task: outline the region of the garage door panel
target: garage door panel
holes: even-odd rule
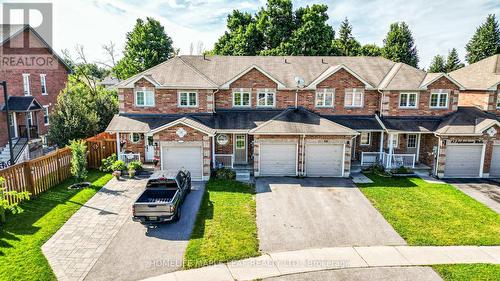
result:
[[[260,144],[260,176],[292,176],[296,175],[296,159],[297,149],[295,143],[289,143],[285,144]]]
[[[163,165],[162,169],[167,171],[169,173],[175,173],[179,170],[183,168],[190,171],[192,179],[197,180],[202,180],[202,154],[200,146],[166,146],[162,148]]]
[[[344,148],[343,150],[343,145],[335,144],[306,144],[306,176],[319,177],[334,177],[343,176],[342,167]]]
[[[445,177],[479,177],[480,173],[482,150],[482,145],[448,145],[446,149]]]
[[[494,145],[493,147],[493,151],[490,169],[489,175],[491,176],[489,177],[500,178],[500,145]]]

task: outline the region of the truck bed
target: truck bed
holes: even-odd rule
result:
[[[158,204],[167,203],[171,202],[177,191],[177,189],[162,189],[154,190],[146,189],[136,202],[137,203],[147,203]]]

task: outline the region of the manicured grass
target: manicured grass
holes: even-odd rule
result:
[[[0,280],[52,280],[56,279],[50,267],[41,250],[41,246],[88,200],[111,179],[111,175],[95,171],[90,171],[87,181],[92,182],[92,186],[81,190],[67,189],[73,182],[72,178],[32,199],[21,204],[25,212],[20,214],[7,216],[7,224],[0,226]]]
[[[192,268],[222,262],[239,259],[258,255],[258,248],[256,216],[255,190],[254,186],[227,180],[211,180],[206,184],[206,189],[195,224],[194,229],[185,254],[185,268]]]
[[[375,182],[371,184],[358,184],[365,195],[402,237],[411,245],[500,245],[500,215],[448,184],[430,184],[419,178],[386,178],[374,175],[367,175]]]
[[[455,265],[437,265],[432,267],[438,272],[445,281],[493,281],[500,280],[500,265],[496,264],[459,264]]]

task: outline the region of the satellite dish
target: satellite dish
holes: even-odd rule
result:
[[[299,76],[296,76],[295,79],[296,84],[297,88],[300,88],[304,87],[305,82],[303,78]]]

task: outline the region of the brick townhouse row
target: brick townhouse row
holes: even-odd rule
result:
[[[106,131],[120,135],[117,141],[121,158],[128,160],[138,158],[146,162],[156,162],[158,169],[173,171],[182,167],[189,169],[195,179],[208,179],[212,169],[218,167],[249,170],[256,176],[348,177],[352,168],[379,163],[389,168],[403,165],[412,168],[427,168],[432,174],[442,177],[500,177],[500,98],[500,56],[496,55],[451,73],[427,73],[403,63],[396,63],[381,57],[311,57],[289,56],[178,56],[118,84],[120,111],[110,123]]]

